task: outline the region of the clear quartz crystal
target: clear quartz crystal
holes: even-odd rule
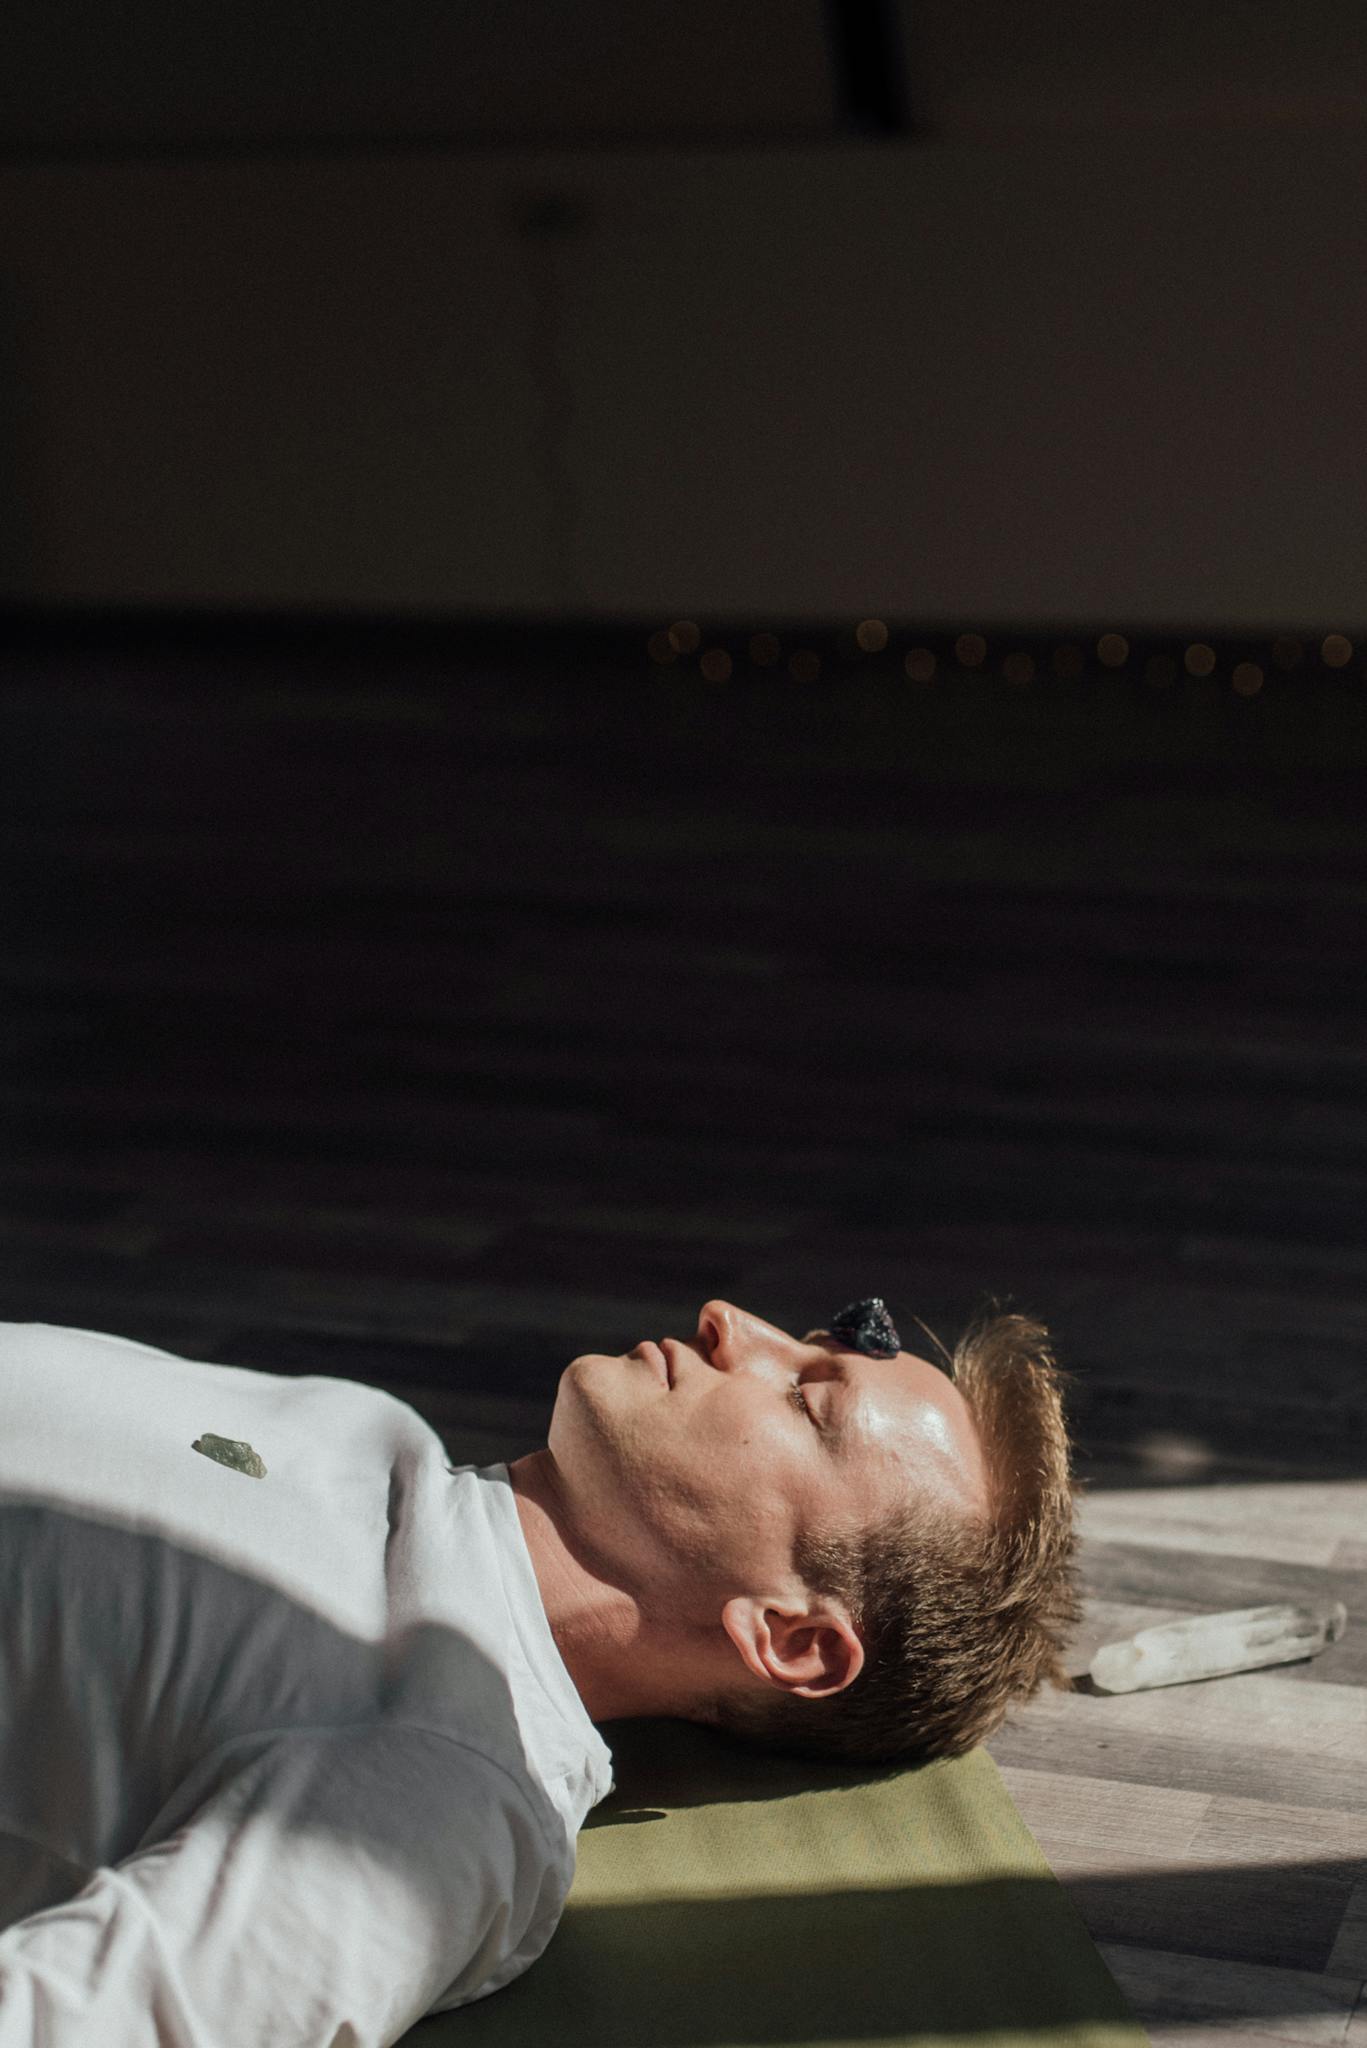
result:
[[[1093,1658],[1089,1673],[1098,1689],[1110,1693],[1134,1691],[1226,1675],[1313,1656],[1342,1635],[1348,1616],[1342,1601],[1305,1604],[1277,1604],[1194,1617],[1184,1621],[1141,1631],[1131,1639],[1104,1646]]]

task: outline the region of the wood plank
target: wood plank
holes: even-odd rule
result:
[[[1181,2024],[1166,2020],[1151,2025],[1148,2032],[1156,2048],[1297,2048],[1292,2036],[1259,2026],[1257,2031],[1222,2019],[1207,2023]],[[1352,2041],[1352,2022],[1345,2040]]]
[[[1063,1755],[1080,1774],[1218,1795],[1246,1796],[1255,1785],[1270,1802],[1367,1814],[1367,1691],[1353,1687],[1290,1682],[1256,1671],[1199,1684],[1111,1697],[1045,1691],[1015,1710],[987,1745],[998,1765],[1047,1770]]]
[[[1367,1881],[1358,1883],[1351,1894],[1335,1944],[1326,1965],[1328,1972],[1343,1975],[1356,1975],[1367,1981]]]
[[[1358,2003],[1350,2020],[1345,2038],[1344,2048],[1367,2048],[1367,1983],[1364,1983]]]
[[[1194,1485],[1156,1495],[1153,1489],[1114,1491],[1084,1497],[1078,1523],[1084,1534],[1103,1544],[1151,1545],[1164,1551],[1191,1551],[1206,1557],[1250,1557],[1307,1567],[1332,1568],[1341,1546],[1357,1543],[1365,1562],[1355,1568],[1344,1555],[1339,1561],[1340,1570],[1367,1569],[1367,1542],[1355,1533],[1367,1527],[1367,1478],[1302,1484],[1250,1485],[1238,1489]]]
[[[1318,1853],[1277,1853],[1295,1830],[1267,1824],[1281,1809],[1261,1808],[1262,1839],[1251,1821],[1243,1835],[1231,1842],[1228,1824],[1213,1836],[1205,1831],[1212,1800],[1202,1795],[1004,1768],[1001,1775],[1042,1849],[1096,1940],[1116,1938],[1152,1948],[1296,1969],[1326,1970],[1341,1934],[1363,1848],[1364,1827],[1360,1818],[1330,1814],[1329,1840],[1315,1842]],[[1344,1857],[1329,1853],[1333,1835],[1346,1844],[1352,1843]]]
[[[1348,1892],[1335,1866],[1329,1863],[1242,1867],[1206,1863],[1175,1870],[1164,1859],[1133,1853],[1124,1872],[1078,1869],[1067,1854],[1054,1870],[1096,1942],[1119,1939],[1140,1947],[1214,1961],[1238,1962],[1293,1972],[1329,1972]],[[1357,1975],[1351,1963],[1346,1974]]]
[[[1279,1804],[1252,1797],[1213,1796],[1194,1830],[1187,1852],[1190,1858],[1215,1862],[1277,1865],[1331,1858],[1346,1884],[1367,1881],[1367,1830],[1358,1814],[1331,1809]]]
[[[999,1764],[999,1773],[1057,1874],[1065,1862],[1070,1872],[1128,1870],[1134,1857],[1171,1865],[1187,1857],[1196,1834],[1212,1803],[1210,1794],[1082,1776],[1074,1771],[1029,1769]]]
[[[1298,2048],[1344,2048],[1349,2020],[1362,1987],[1356,1978],[1207,1959],[1105,1940],[1097,1944],[1113,1975],[1155,2041],[1165,2044],[1177,2033],[1204,2046],[1223,2039],[1227,2024],[1259,2040],[1294,2042]]]

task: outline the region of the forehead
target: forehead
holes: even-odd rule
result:
[[[901,1350],[890,1360],[867,1357],[820,1330],[809,1337],[840,1360],[849,1389],[845,1417],[846,1452],[858,1456],[873,1449],[900,1465],[908,1459],[920,1470],[933,1469],[946,1484],[986,1500],[986,1469],[977,1429],[965,1399],[945,1372],[932,1361]]]

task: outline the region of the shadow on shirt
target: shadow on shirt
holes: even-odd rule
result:
[[[550,1842],[558,1849],[570,1835],[528,1752],[508,1678],[469,1636],[445,1622],[417,1619],[373,1641],[351,1633],[281,1589],[157,1532],[114,1525],[44,1499],[11,1495],[0,1506],[0,1557],[6,1591],[0,1643],[0,1926],[71,1897],[96,1868],[119,1863],[176,1830],[245,1763],[282,1736],[385,1724],[431,1731],[488,1759],[514,1782]],[[395,1855],[406,1855],[412,1811],[394,1818]],[[440,1813],[440,1777],[431,1786],[432,1814]]]
[[[360,1871],[364,1912],[379,1919],[398,2009],[404,1983],[422,1983],[410,2020],[441,2002],[461,2009],[422,2019],[413,2042],[541,2043],[600,2048],[893,2037],[1125,2019],[1118,1992],[1058,1885],[1040,1874],[1004,1875],[968,1854],[962,1883],[919,1874],[887,1830],[933,1824],[932,1811],[882,1802],[957,1782],[938,1769],[835,1767],[755,1750],[685,1721],[607,1722],[618,1785],[589,1820],[574,1888],[565,1905],[567,1827],[532,1763],[507,1677],[466,1633],[419,1616],[392,1636],[366,1641],[275,1586],[149,1529],[114,1526],[39,1499],[10,1499],[0,1510],[7,1603],[0,1628],[0,1823],[33,1860],[8,1872],[7,1923],[68,1899],[101,1867],[156,1861],[159,1846],[245,1787],[250,1824],[264,1830],[267,1897],[250,1888],[225,1918],[252,1931],[286,1999],[290,1965],[337,1872]],[[481,1882],[471,1826],[488,1828],[505,1860],[485,1886],[480,1947],[437,1965],[446,1926],[436,1895]],[[354,1802],[330,1759],[346,1760],[353,1731],[366,1735],[365,1781]],[[212,1896],[233,1837],[209,1835],[196,1900]],[[496,1769],[477,1781],[492,1803],[469,1805],[466,1741]],[[201,2011],[220,2013],[223,1979],[212,1964],[203,1971]],[[300,1853],[302,1877],[284,1897],[279,1866]],[[271,1758],[286,1751],[302,1767],[272,1774]],[[498,1772],[517,1783],[521,1799],[504,1798]],[[279,1919],[293,1910],[295,1950]]]

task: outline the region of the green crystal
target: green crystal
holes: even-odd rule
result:
[[[266,1469],[259,1456],[247,1441],[229,1439],[209,1432],[194,1441],[191,1448],[227,1467],[257,1478],[266,1476]]]

